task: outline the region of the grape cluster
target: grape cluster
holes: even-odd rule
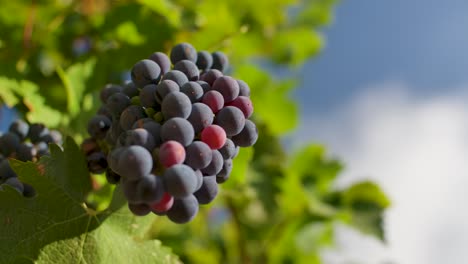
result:
[[[2,189],[2,185],[9,185],[15,189],[26,197],[32,197],[35,195],[35,191],[33,187],[27,183],[23,183],[18,179],[16,174],[10,166],[8,158],[13,158],[24,162],[29,161],[35,162],[42,156],[50,154],[48,144],[51,143],[62,144],[62,137],[61,133],[55,130],[49,130],[44,124],[36,123],[30,125],[24,121],[20,120],[15,120],[10,126],[8,132],[0,136],[0,190]]]
[[[225,54],[221,52],[196,51],[194,47],[187,43],[181,43],[173,47],[169,56],[161,52],[155,52],[149,58],[138,61],[131,70],[131,81],[121,86],[109,84],[101,91],[100,96],[103,105],[88,123],[88,131],[91,137],[85,140],[82,145],[83,150],[87,156],[89,170],[93,173],[105,173],[109,183],[121,183],[123,192],[129,203],[129,209],[136,215],[145,215],[152,212],[158,215],[166,215],[174,223],[186,223],[193,219],[199,208],[199,204],[209,204],[218,194],[218,184],[227,181],[233,167],[233,160],[237,155],[240,147],[251,147],[258,139],[258,132],[255,124],[249,118],[253,112],[249,86],[243,81],[224,75],[228,67],[228,60]]]

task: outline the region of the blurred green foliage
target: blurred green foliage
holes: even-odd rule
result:
[[[339,162],[328,157],[321,146],[304,144],[304,148],[291,155],[281,146],[281,137],[295,128],[299,121],[297,103],[289,96],[297,84],[297,80],[277,77],[271,67],[297,69],[321,50],[325,42],[318,30],[332,21],[335,0],[229,0],[225,1],[211,0],[142,0],[138,1],[116,0],[56,0],[2,1],[0,10],[0,99],[7,106],[17,108],[29,122],[39,121],[56,128],[78,141],[86,137],[86,123],[99,106],[98,91],[107,83],[121,83],[128,77],[128,71],[136,61],[147,57],[154,51],[168,52],[174,44],[184,41],[192,43],[198,50],[223,51],[231,58],[231,74],[250,84],[255,111],[254,118],[259,127],[260,138],[253,148],[243,149],[234,162],[234,169],[230,180],[223,185],[221,193],[212,205],[204,206],[194,221],[185,225],[175,225],[161,217],[151,216],[151,228],[145,233],[145,237],[161,240],[163,245],[168,246],[186,263],[321,263],[320,252],[325,247],[333,245],[335,223],[344,223],[383,240],[382,215],[390,203],[378,186],[371,182],[361,182],[340,191],[333,186],[343,166]],[[110,199],[111,189],[103,187],[90,195],[98,208],[103,208]],[[94,182],[102,182],[102,177],[94,176]],[[50,253],[50,245],[43,250]]]

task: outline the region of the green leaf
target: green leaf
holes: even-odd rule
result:
[[[247,178],[247,174],[249,173],[249,165],[253,157],[253,152],[254,154],[253,148],[249,147],[250,148],[241,148],[238,155],[233,161],[233,167],[229,180],[224,184],[227,188],[231,188],[236,185],[245,183]]]
[[[347,221],[348,223],[362,232],[376,237],[385,242],[383,222],[383,211],[390,206],[390,201],[380,188],[379,186],[374,183],[369,181],[365,181],[353,185],[342,193],[342,200],[347,209],[349,217]]]
[[[179,7],[171,3],[171,1],[161,0],[157,1],[151,0],[138,0],[139,3],[157,13],[163,16],[171,25],[176,27],[180,26],[181,22],[181,13]]]
[[[21,181],[28,183],[36,189],[37,195],[32,198],[24,198],[15,190],[9,187],[4,187],[4,191],[0,191],[0,218],[3,223],[0,227],[0,263],[34,262],[37,258],[39,263],[128,263],[129,258],[134,263],[178,263],[177,259],[157,241],[145,240],[144,235],[153,217],[134,217],[127,208],[120,209],[124,203],[124,198],[120,190],[114,193],[114,197],[108,209],[98,214],[85,206],[84,199],[90,188],[90,181],[83,155],[76,144],[71,139],[67,137],[63,152],[58,146],[51,145],[51,157],[41,159],[38,163],[11,160],[10,163]]]
[[[28,110],[26,117],[30,123],[41,122],[49,126],[55,127],[61,122],[61,113],[46,105],[44,97],[40,93],[39,87],[34,83],[24,80],[18,81],[14,79],[10,79],[5,77],[0,77],[0,96],[5,103],[10,107],[13,107],[20,103],[24,104]]]
[[[236,76],[248,83],[252,91],[251,97],[254,108],[254,115],[258,117],[265,122],[271,132],[275,135],[279,135],[290,131],[297,126],[298,118],[298,114],[297,105],[290,97],[289,93],[295,84],[292,80],[280,81],[271,79],[269,73],[253,65],[243,65],[237,69]]]
[[[298,65],[304,63],[307,59],[316,54],[320,51],[323,45],[322,38],[319,33],[308,27],[296,27],[281,31],[272,38],[273,52],[273,58],[276,62],[285,63],[290,63],[294,65]]]
[[[85,85],[87,81],[91,76],[94,72],[93,71],[96,64],[96,58],[92,58],[83,63],[77,63],[71,66],[67,70],[63,70],[59,65],[56,69],[57,73],[61,80],[66,91],[67,101],[67,109],[69,113],[73,116],[77,115],[81,110],[81,104],[86,87]]]
[[[139,33],[137,28],[135,24],[131,21],[127,21],[122,23],[116,28],[116,33],[117,39],[124,43],[128,43],[128,44],[136,46],[145,43],[146,39],[143,35]]]

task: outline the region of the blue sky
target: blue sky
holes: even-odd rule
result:
[[[464,0],[363,0],[355,1],[343,0],[337,7],[334,23],[323,32],[326,37],[326,46],[321,55],[307,63],[303,70],[303,85],[297,94],[305,111],[328,111],[347,100],[360,89],[367,85],[383,81],[403,81],[412,85],[411,91],[421,96],[446,93],[446,87],[455,87],[468,81],[468,1]]]
[[[468,243],[468,214],[463,205],[468,199],[466,188],[468,184],[468,82],[468,1],[464,0],[370,0],[344,1],[337,7],[335,22],[323,32],[327,43],[321,55],[307,63],[302,71],[303,85],[294,94],[300,102],[302,110],[302,122],[297,132],[293,136],[293,144],[300,146],[306,141],[318,142],[327,146],[331,155],[336,156],[345,163],[345,170],[337,185],[338,189],[358,180],[371,179],[379,183],[394,203],[386,215],[385,227],[388,238],[387,247],[341,226],[336,235],[339,246],[324,253],[328,264],[361,263],[438,264],[442,263],[461,264],[468,263],[468,253],[465,248]]]

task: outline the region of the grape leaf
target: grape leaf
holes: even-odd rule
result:
[[[39,263],[123,263],[131,259],[133,263],[173,263],[179,261],[168,250],[163,248],[158,241],[145,241],[142,236],[152,217],[136,219],[127,209],[120,209],[124,203],[121,192],[117,192],[108,209],[102,212],[98,213],[86,207],[84,199],[91,186],[89,175],[85,167],[83,155],[74,141],[67,137],[63,152],[58,146],[51,146],[51,156],[42,159],[37,163],[9,160],[12,166],[21,181],[31,184],[36,189],[37,195],[32,198],[24,198],[15,190],[7,186],[0,193],[0,252],[0,263],[29,263],[39,259]]]

